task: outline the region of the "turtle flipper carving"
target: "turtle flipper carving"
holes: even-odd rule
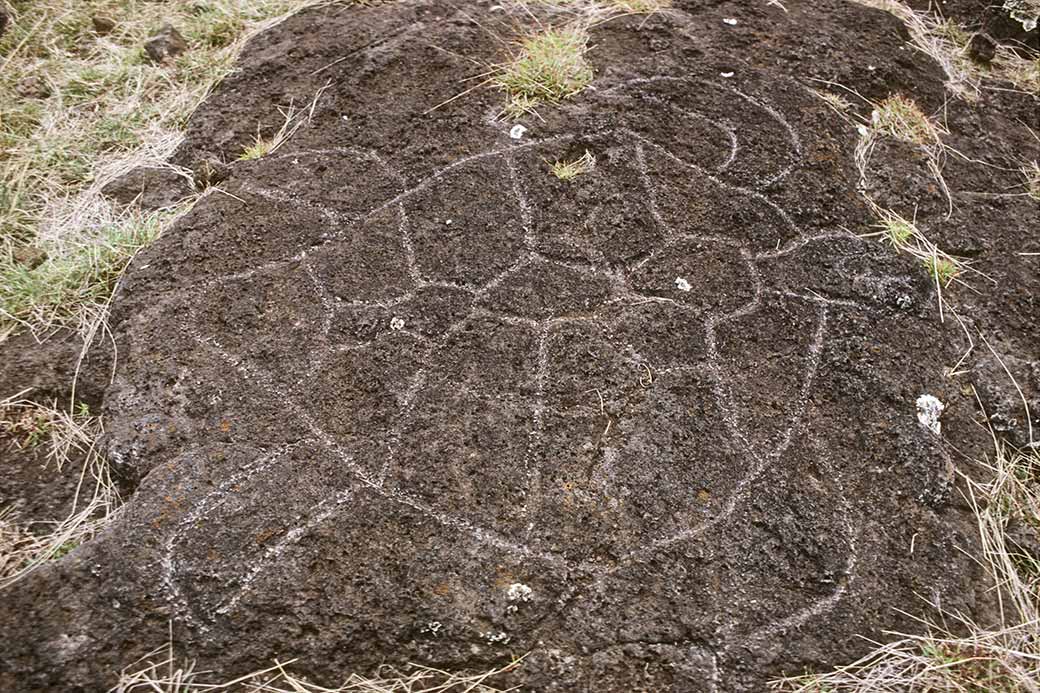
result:
[[[252,522],[225,483],[187,509],[164,545],[165,589],[198,628],[234,618],[276,574],[279,555],[308,555],[308,536],[333,545],[356,546],[360,535],[335,528],[369,511],[409,522],[410,532],[497,557],[498,580],[538,582],[560,607],[512,610],[496,601],[492,577],[452,577],[450,567],[432,561],[425,590],[431,621],[456,623],[451,642],[467,647],[485,641],[487,627],[551,624],[579,638],[582,619],[636,619],[631,637],[673,639],[716,677],[725,676],[736,642],[761,642],[837,609],[856,580],[858,531],[842,486],[797,485],[805,472],[791,460],[814,460],[816,478],[839,473],[830,453],[807,442],[817,415],[812,396],[834,315],[882,310],[868,287],[899,284],[898,272],[871,285],[854,260],[814,278],[817,258],[857,241],[837,232],[808,237],[764,190],[789,171],[801,146],[780,115],[754,98],[709,83],[736,104],[728,116],[701,111],[681,82],[666,79],[635,82],[601,96],[644,112],[612,129],[556,136],[472,155],[419,178],[409,187],[376,155],[352,154],[360,162],[379,162],[383,197],[358,210],[338,196],[328,208],[306,208],[329,224],[328,236],[288,258],[266,258],[261,268],[210,279],[203,301],[190,317],[198,345],[251,381],[257,395],[281,397],[304,431],[302,439],[254,452],[233,482],[279,493],[278,525],[261,512]],[[294,314],[315,329],[299,331],[300,354],[268,354],[259,336]],[[598,158],[594,170],[566,184],[550,176],[547,163],[587,149]],[[337,584],[342,564],[367,576],[375,569],[351,554],[328,565],[312,556],[309,569]],[[666,572],[687,601],[671,609],[659,582],[641,591],[651,569]],[[688,125],[686,147],[672,147],[645,119]],[[358,593],[366,629],[398,619]],[[754,113],[755,130],[772,123],[751,145],[731,123]],[[300,206],[292,191],[256,190],[270,204]],[[767,507],[805,506],[807,518],[768,516]],[[210,555],[215,546],[241,545],[239,557]],[[296,472],[312,475],[302,489],[288,482]],[[466,597],[442,601],[445,584]],[[714,545],[738,541],[730,553]]]

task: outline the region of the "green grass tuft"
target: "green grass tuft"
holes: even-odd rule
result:
[[[76,319],[80,306],[106,303],[114,283],[134,254],[157,237],[171,212],[154,213],[146,215],[130,211],[123,219],[104,226],[90,238],[80,238],[75,245],[35,249],[46,258],[35,267],[10,256],[0,258],[0,318],[39,327]]]
[[[943,287],[947,287],[963,271],[959,264],[953,259],[948,257],[942,257],[937,254],[924,258],[923,261],[930,275],[937,283]]]
[[[249,34],[289,13],[325,0],[206,0],[167,3],[117,0],[2,0],[11,20],[0,42],[0,273],[4,282],[0,297],[0,341],[15,328],[43,329],[61,321],[77,324],[83,311],[96,311],[96,303],[59,305],[61,301],[104,301],[114,267],[121,267],[143,236],[121,222],[111,225],[119,210],[99,193],[104,182],[138,165],[158,166],[170,155],[193,110],[229,70]],[[169,22],[186,37],[189,50],[162,65],[147,60],[142,45],[156,30]],[[22,267],[14,258],[32,248],[45,249],[49,261],[37,268]],[[103,36],[94,28],[93,17],[110,17],[115,26]]]
[[[596,161],[595,157],[587,149],[582,156],[575,160],[571,161],[557,161],[551,165],[551,170],[554,175],[561,180],[567,181],[575,178],[580,175],[590,172],[594,169]]]
[[[592,82],[595,73],[586,58],[589,36],[584,27],[572,26],[557,29],[550,28],[522,40],[512,60],[502,65],[492,79],[493,84],[508,94],[509,100],[505,112],[513,117],[529,112],[541,103],[554,103],[576,96]]]
[[[940,127],[927,117],[913,100],[900,94],[894,94],[876,104],[871,116],[871,125],[878,132],[924,147],[942,147],[941,136],[943,132]]]

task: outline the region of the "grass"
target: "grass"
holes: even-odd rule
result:
[[[923,259],[926,269],[937,285],[945,288],[949,286],[954,279],[962,274],[963,270],[961,265],[956,259],[942,256],[937,253],[931,255]]]
[[[911,241],[918,237],[920,234],[915,224],[903,218],[897,214],[890,212],[882,217],[878,224],[882,230],[882,234],[889,242],[892,246],[898,250],[902,250],[908,247]]]
[[[81,404],[71,412],[20,398],[24,393],[0,401],[0,431],[18,447],[47,445],[47,465],[53,465],[56,473],[61,473],[73,458],[82,458],[74,499],[66,517],[56,521],[38,521],[21,517],[17,505],[0,509],[0,589],[13,584],[47,561],[59,559],[96,534],[111,520],[119,505],[119,495],[109,475],[107,463],[96,445],[104,431],[100,417],[94,416]]]
[[[824,101],[831,109],[844,118],[853,110],[854,104],[847,99],[840,95],[829,91],[812,88],[808,90],[814,95]]]
[[[7,0],[11,21],[0,43],[0,279],[5,289],[0,301],[0,338],[22,329],[44,332],[60,324],[81,328],[99,315],[116,276],[139,246],[155,238],[172,218],[168,213],[151,218],[124,213],[99,193],[105,184],[137,166],[161,166],[179,142],[190,113],[230,69],[245,40],[253,33],[308,5],[321,4],[312,0],[202,0],[190,3],[157,3],[134,0]],[[142,46],[149,36],[168,22],[185,36],[190,48],[175,59],[159,65],[148,60]],[[48,260],[39,268],[28,268],[18,259],[28,254],[44,254]],[[107,17],[115,22],[112,31],[101,36],[94,28],[93,17]]]
[[[670,9],[673,5],[672,0],[518,0],[523,4],[539,5],[581,13],[590,18],[611,18],[621,15],[644,14],[652,14]]]
[[[1040,162],[1033,161],[1020,168],[1024,179],[1024,186],[1027,194],[1035,200],[1040,202]]]
[[[244,149],[238,160],[256,160],[274,152],[290,139],[305,122],[309,122],[312,117],[317,104],[325,90],[329,87],[329,82],[316,93],[307,109],[299,109],[291,102],[287,108],[277,108],[283,117],[283,124],[270,137],[263,137],[258,124],[258,132],[252,143]]]
[[[914,144],[926,149],[942,149],[943,145],[941,136],[948,133],[942,126],[928,117],[913,100],[900,94],[892,94],[876,104],[871,114],[871,127],[875,132]]]
[[[946,76],[946,86],[954,95],[967,100],[976,100],[984,89],[1000,87],[986,83],[993,80],[1009,81],[1017,90],[1040,95],[1040,62],[1023,57],[1007,46],[998,46],[994,60],[988,65],[979,64],[969,57],[968,50],[971,35],[951,20],[939,17],[927,12],[917,12],[900,0],[854,0],[861,4],[890,12],[904,22],[911,36],[911,45],[936,61],[942,68]],[[1037,0],[1017,0],[1035,6]]]
[[[12,404],[7,406],[0,407],[0,439],[6,438],[17,448],[22,450],[35,448],[45,440],[52,427],[52,418],[47,411],[34,406],[19,406]]]
[[[866,179],[872,153],[879,137],[889,137],[912,145],[924,154],[933,177],[946,195],[952,214],[952,197],[942,175],[942,169],[946,148],[941,137],[949,132],[925,114],[913,100],[900,94],[893,94],[879,102],[873,103],[870,118],[858,125],[859,135],[854,157],[860,176],[860,188],[868,205],[877,219],[877,232],[864,234],[864,237],[880,237],[898,251],[907,253],[920,260],[935,283],[941,318],[943,314],[943,293],[953,282],[964,283],[959,278],[970,269],[966,261],[945,253],[920,230],[914,221],[876,203],[867,192]],[[835,108],[840,115],[850,123],[849,108]],[[829,102],[842,98],[824,91],[821,97]]]
[[[577,24],[558,28],[548,28],[522,39],[510,60],[498,66],[491,79],[492,85],[507,93],[508,102],[504,112],[511,117],[519,117],[533,111],[543,103],[553,104],[573,97],[589,86],[594,76],[592,66],[586,59],[589,37],[587,29]]]
[[[878,231],[861,235],[865,238],[879,237],[886,241],[897,251],[908,254],[920,261],[935,284],[940,317],[944,314],[944,301],[943,292],[955,282],[968,286],[961,278],[964,274],[972,272],[980,276],[986,276],[973,269],[966,260],[945,253],[920,230],[915,221],[907,219],[896,212],[878,205],[868,196],[866,200],[878,220],[876,224]]]
[[[948,132],[942,125],[926,115],[912,99],[900,94],[893,94],[877,103],[870,103],[872,109],[869,119],[858,124],[859,137],[855,150],[854,159],[860,175],[860,189],[868,205],[877,219],[878,232],[864,234],[864,237],[881,237],[898,251],[907,253],[920,260],[935,283],[940,319],[944,316],[944,302],[943,291],[955,283],[969,286],[960,278],[969,271],[983,277],[964,260],[947,254],[925,236],[913,221],[907,219],[893,210],[883,208],[867,192],[867,174],[872,153],[879,137],[889,137],[909,144],[923,152],[932,176],[948,201],[947,219],[953,213],[953,199],[942,173],[947,148],[942,139]],[[837,112],[848,122],[854,122],[845,109]]]
[[[400,669],[384,665],[374,678],[353,674],[340,685],[332,688],[313,683],[295,675],[287,668],[294,662],[276,663],[271,667],[229,680],[216,681],[206,672],[196,671],[194,662],[177,663],[172,638],[170,643],[156,650],[124,670],[117,684],[109,693],[201,693],[205,691],[225,691],[241,693],[503,693],[517,688],[500,689],[495,684],[495,680],[521,666],[524,657],[514,659],[503,667],[473,674],[453,672],[412,664]]]
[[[827,673],[811,673],[772,682],[774,689],[802,693],[921,693],[937,691],[965,693],[1034,693],[1040,684],[1040,559],[1015,543],[1007,530],[1015,524],[1040,533],[1040,453],[1036,449],[1016,450],[993,435],[994,458],[986,463],[990,480],[983,483],[966,477],[967,495],[977,516],[984,563],[998,588],[1001,623],[997,628],[984,629],[962,615],[945,613],[941,623],[928,623],[925,635],[887,634],[897,639],[887,644],[878,644],[874,651],[857,661]]]
[[[179,210],[165,211],[145,214],[133,209],[118,213],[109,205],[104,210],[119,215],[109,220],[94,219],[101,227],[94,229],[80,229],[76,234],[37,241],[35,247],[42,262],[38,265],[25,264],[9,255],[0,257],[0,317],[9,324],[15,323],[37,331],[59,324],[80,326],[90,322],[97,313],[89,309],[106,305],[112,286],[137,251],[157,238],[165,224],[177,215]]]
[[[877,102],[867,102],[872,108],[869,120],[859,122],[858,129],[860,137],[856,147],[854,160],[860,173],[861,187],[865,184],[865,177],[871,155],[879,137],[889,137],[909,144],[919,149],[926,157],[930,171],[948,199],[952,211],[952,197],[942,175],[947,148],[942,139],[949,131],[939,123],[925,114],[913,100],[901,94],[893,94]],[[839,115],[851,122],[845,111],[839,111]]]
[[[551,165],[551,171],[558,179],[566,181],[571,180],[579,176],[590,172],[594,169],[596,161],[590,151],[586,150],[582,156],[572,161],[557,161]]]

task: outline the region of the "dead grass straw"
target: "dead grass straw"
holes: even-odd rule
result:
[[[119,494],[110,476],[107,463],[96,446],[104,430],[99,416],[93,416],[82,406],[71,412],[20,398],[24,393],[0,401],[0,427],[8,439],[18,446],[47,445],[47,463],[59,475],[74,457],[82,459],[73,501],[66,518],[55,521],[41,521],[21,517],[17,505],[0,509],[0,590],[15,583],[46,562],[63,556],[95,535],[111,520],[120,504]]]
[[[170,642],[128,667],[121,673],[119,683],[108,693],[199,693],[217,691],[240,693],[504,693],[517,688],[500,688],[495,685],[496,680],[521,666],[524,658],[516,658],[501,667],[477,673],[455,672],[414,664],[399,668],[384,666],[372,677],[352,674],[341,685],[329,687],[314,683],[293,673],[288,667],[296,661],[276,662],[270,667],[228,680],[214,679],[211,672],[197,671],[194,661],[177,662],[172,637]]]

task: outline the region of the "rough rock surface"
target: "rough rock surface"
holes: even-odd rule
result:
[[[114,671],[165,640],[169,621],[185,654],[231,675],[294,656],[312,677],[330,682],[390,660],[480,670],[530,652],[514,682],[534,691],[760,691],[769,677],[850,661],[884,630],[911,630],[927,599],[986,620],[988,585],[970,556],[975,529],[953,471],[983,438],[963,382],[944,376],[963,352],[958,324],[939,321],[932,282],[918,263],[857,235],[871,230],[852,159],[855,133],[806,88],[812,77],[840,82],[875,100],[899,90],[933,110],[945,100],[939,69],[905,46],[905,33],[894,17],[842,1],[787,2],[787,13],[758,2],[679,3],[675,12],[613,20],[593,29],[595,87],[562,108],[545,108],[518,142],[496,118],[503,96],[483,89],[431,111],[466,87],[476,61],[499,63],[503,36],[525,17],[479,3],[408,2],[376,8],[327,8],[298,15],[254,40],[236,71],[198,112],[175,163],[190,169],[206,159],[232,161],[257,131],[281,125],[277,104],[305,102],[327,85],[310,121],[273,156],[232,165],[225,193],[212,191],[176,227],[135,260],[114,305],[120,369],[106,396],[110,456],[131,493],[120,517],[104,534],[0,594],[0,690],[96,691],[112,683]],[[974,326],[1001,328],[1001,346],[1036,364],[1036,264],[995,250],[1023,245],[1037,208],[1022,197],[961,205],[956,233],[988,273],[1017,283],[972,300]],[[988,113],[1000,144],[962,143],[964,151],[1030,147],[1029,132],[1014,121],[1030,107],[1003,95]],[[897,207],[926,176],[893,154],[890,167],[864,184]],[[1004,171],[957,162],[948,174],[955,190],[1002,189]],[[941,439],[918,424],[913,402],[924,392],[948,402]],[[596,169],[567,183],[550,176],[548,164],[589,150]],[[975,105],[951,110],[965,132],[986,124]],[[988,215],[1004,219],[985,240],[966,232]],[[945,214],[939,197],[922,206],[922,225]]]
[[[144,43],[144,49],[149,58],[153,61],[158,63],[181,54],[188,49],[187,42],[176,28],[171,25],[165,25]]]

